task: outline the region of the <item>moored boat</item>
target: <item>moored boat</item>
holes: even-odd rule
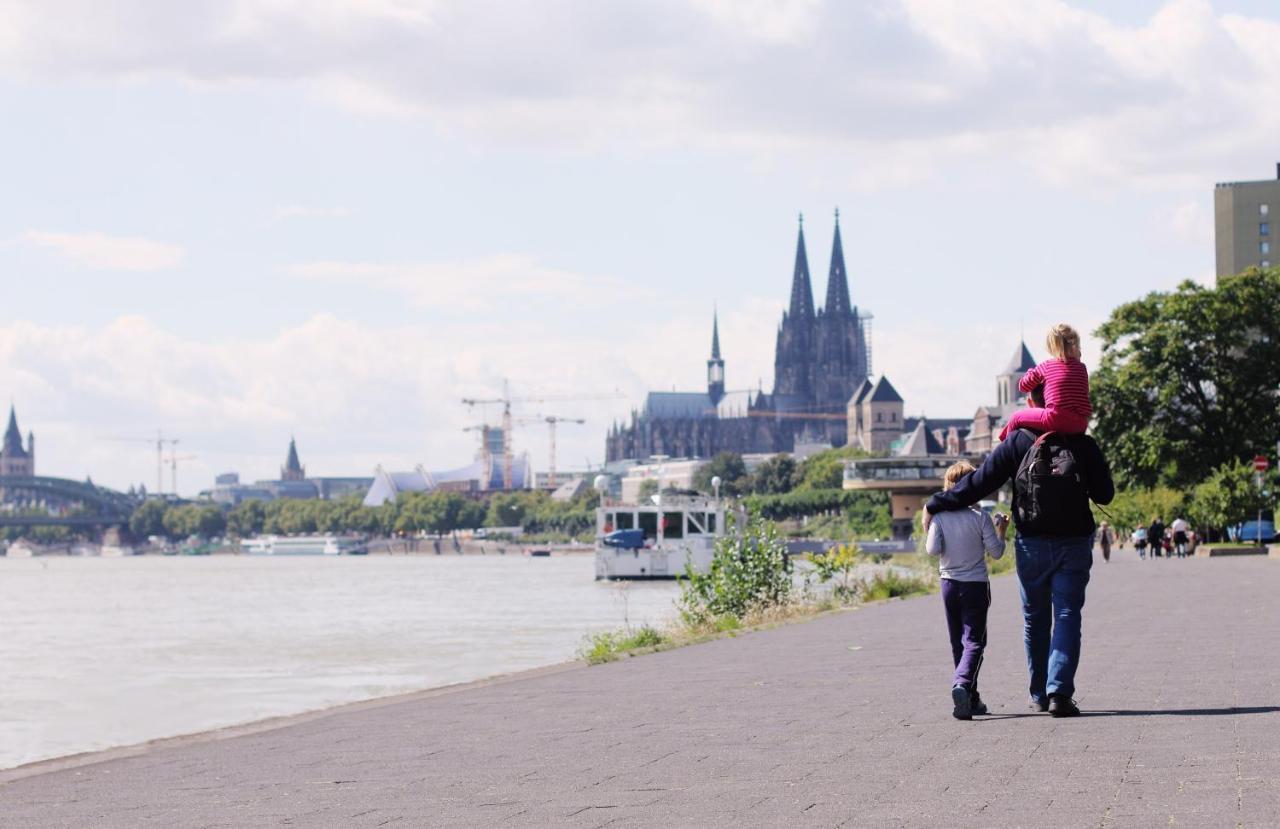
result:
[[[307,555],[362,555],[368,552],[366,539],[356,536],[328,535],[295,536],[265,535],[240,541],[240,548],[242,553],[250,555],[282,556]]]
[[[721,500],[695,495],[676,495],[665,493],[654,498],[655,504],[606,504],[597,509],[596,557],[596,580],[633,579],[673,579],[683,574],[690,565],[696,572],[705,572],[709,569],[717,539],[725,533],[725,509]]]

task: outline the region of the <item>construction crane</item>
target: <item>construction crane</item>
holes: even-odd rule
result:
[[[178,495],[177,473],[178,467],[178,463],[197,459],[197,455],[189,454],[179,456],[176,453],[176,439],[171,446],[169,460],[171,471],[171,479],[172,491],[175,497]]]
[[[518,403],[540,403],[616,399],[626,396],[620,392],[578,395],[574,394],[554,394],[511,397],[508,380],[503,379],[503,396],[495,398],[463,398],[461,402],[468,407],[502,404],[503,410],[501,422],[502,438],[503,489],[511,489],[513,480],[513,457],[512,434],[513,424],[512,405]],[[554,423],[549,423],[552,433],[552,452],[554,455]],[[554,460],[550,471],[554,479]],[[568,422],[569,418],[557,418]]]
[[[174,438],[165,438],[161,429],[157,429],[155,438],[107,438],[112,441],[122,442],[146,443],[155,447],[156,455],[156,494],[160,495],[164,493],[163,482],[164,452],[166,446],[175,448],[180,439]]]
[[[515,425],[523,425],[535,423],[546,423],[549,428],[549,451],[548,484],[553,490],[557,484],[556,467],[557,452],[556,447],[556,427],[558,423],[585,424],[585,419],[553,415],[539,415],[514,420]]]

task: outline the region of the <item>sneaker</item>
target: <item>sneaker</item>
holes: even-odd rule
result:
[[[953,702],[953,717],[959,720],[972,720],[972,710],[971,697],[969,691],[963,686],[957,685],[951,690],[951,695]]]
[[[1051,694],[1049,698],[1048,709],[1048,713],[1054,717],[1072,717],[1079,716],[1081,712],[1073,700],[1065,695],[1057,694]]]
[[[1032,699],[1029,704],[1029,708],[1033,711],[1043,713],[1049,711],[1049,704],[1048,700],[1042,700]]]
[[[982,700],[978,691],[973,691],[970,696],[970,704],[972,715],[985,715],[989,713],[989,709]]]

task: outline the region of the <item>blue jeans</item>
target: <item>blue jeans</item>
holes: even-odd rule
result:
[[[1052,693],[1073,697],[1075,690],[1074,679],[1080,657],[1082,620],[1081,615],[1092,564],[1092,536],[1053,537],[1049,536],[1026,537],[1019,535],[1015,540],[1016,560],[1024,617],[1024,641],[1030,678],[1030,697],[1041,703]]]

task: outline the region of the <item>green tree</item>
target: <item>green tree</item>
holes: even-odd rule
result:
[[[641,481],[638,490],[638,500],[642,501],[646,501],[654,495],[658,493],[658,481],[655,479],[646,479]]]
[[[782,494],[790,491],[798,484],[798,464],[789,454],[779,454],[763,462],[750,477],[749,489],[753,494]]]
[[[695,623],[704,623],[719,616],[731,616],[740,619],[751,611],[782,605],[788,601],[792,588],[792,565],[787,548],[774,523],[757,516],[750,516],[743,527],[735,527],[735,520],[729,515],[727,533],[716,540],[715,550],[708,572],[700,573],[689,564],[680,582],[681,590],[678,605],[685,620]]]
[[[712,480],[715,476],[721,479],[720,494],[725,495],[737,495],[746,491],[750,485],[745,464],[741,455],[730,452],[721,452],[699,468],[693,477],[693,488],[700,492],[708,494],[713,493]]]
[[[1191,514],[1197,526],[1213,530],[1220,537],[1225,534],[1226,528],[1240,522],[1254,519],[1259,509],[1271,509],[1274,504],[1274,495],[1277,477],[1274,470],[1264,476],[1264,489],[1260,491],[1255,482],[1255,476],[1251,465],[1247,463],[1226,464],[1217,469],[1193,490]]]
[[[230,533],[240,538],[247,538],[263,532],[266,511],[263,502],[257,499],[243,501],[233,507],[227,517],[227,527]]]
[[[144,501],[134,510],[130,518],[129,527],[131,534],[138,538],[146,538],[152,536],[160,536],[165,534],[164,518],[167,510],[167,504],[161,499],[150,499]]]
[[[1106,450],[1118,484],[1192,486],[1200,481],[1206,471],[1233,464],[1274,446],[1280,434],[1280,407],[1276,404],[1280,382],[1280,338],[1273,333],[1280,314],[1280,269],[1251,269],[1240,275],[1223,278],[1212,288],[1185,281],[1173,292],[1157,292],[1117,308],[1096,332],[1104,344],[1101,361],[1092,377],[1092,394],[1097,419],[1096,436]]]

